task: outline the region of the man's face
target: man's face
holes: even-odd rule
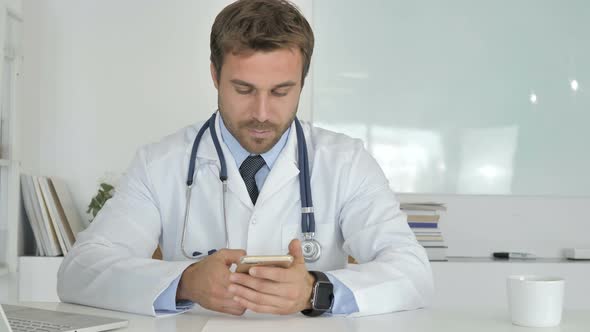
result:
[[[226,53],[219,80],[216,79],[216,73],[213,65],[211,65],[212,78],[218,91],[218,106],[225,125],[231,133],[248,152],[255,154],[260,154],[268,151],[277,143],[284,132],[289,128],[296,114],[301,90],[302,68],[302,56],[300,50],[288,49],[279,49],[274,51],[264,52],[260,51],[241,54]]]

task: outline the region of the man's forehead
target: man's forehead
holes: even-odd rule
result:
[[[235,85],[251,87],[256,87],[256,84],[251,82],[241,80],[236,78],[237,79],[230,79],[230,82]],[[294,86],[298,84],[298,82],[290,80],[288,81],[281,82],[273,85],[274,88],[287,87]]]
[[[242,52],[238,54],[228,53],[224,60],[222,68],[222,75],[231,80],[239,80],[243,82],[275,85],[290,81],[299,82],[302,74],[302,59],[301,52],[290,49],[280,49],[271,51],[256,51]]]
[[[250,65],[263,64],[265,63],[269,65],[302,65],[302,55],[300,51],[289,49],[275,49],[277,50],[265,51],[245,51],[238,53],[228,52],[224,58],[224,65],[228,64],[241,65]]]

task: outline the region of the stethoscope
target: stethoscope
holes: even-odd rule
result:
[[[305,138],[302,127],[296,116],[294,120],[297,138],[298,160],[301,209],[301,228],[303,237],[302,246],[302,251],[306,262],[315,262],[321,257],[321,245],[315,238],[315,222],[311,191],[308,157]],[[202,137],[205,131],[209,129],[221,165],[219,173],[219,178],[222,184],[223,198],[223,216],[225,229],[226,243],[226,247],[229,247],[229,237],[226,216],[226,206],[227,178],[228,180],[226,163],[222,149],[218,139],[215,127],[216,113],[214,113],[209,120],[205,122],[198,132],[193,144],[191,154],[187,179],[185,216],[184,221],[181,242],[181,250],[184,256],[190,259],[200,258],[205,254],[198,251],[193,251],[189,256],[185,249],[185,239],[187,226],[189,218],[191,195],[194,179],[197,150]],[[207,252],[208,256],[212,254],[217,250],[212,249]]]

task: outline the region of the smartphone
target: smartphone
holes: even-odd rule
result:
[[[289,255],[264,255],[260,256],[242,256],[238,264],[235,272],[244,273],[248,273],[249,269],[254,266],[268,266],[288,268],[292,264],[293,260],[293,256]]]

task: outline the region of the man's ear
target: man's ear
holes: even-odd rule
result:
[[[211,63],[210,66],[211,75],[214,85],[216,89],[219,89],[219,83],[217,75],[217,72],[215,67],[213,63]]]

